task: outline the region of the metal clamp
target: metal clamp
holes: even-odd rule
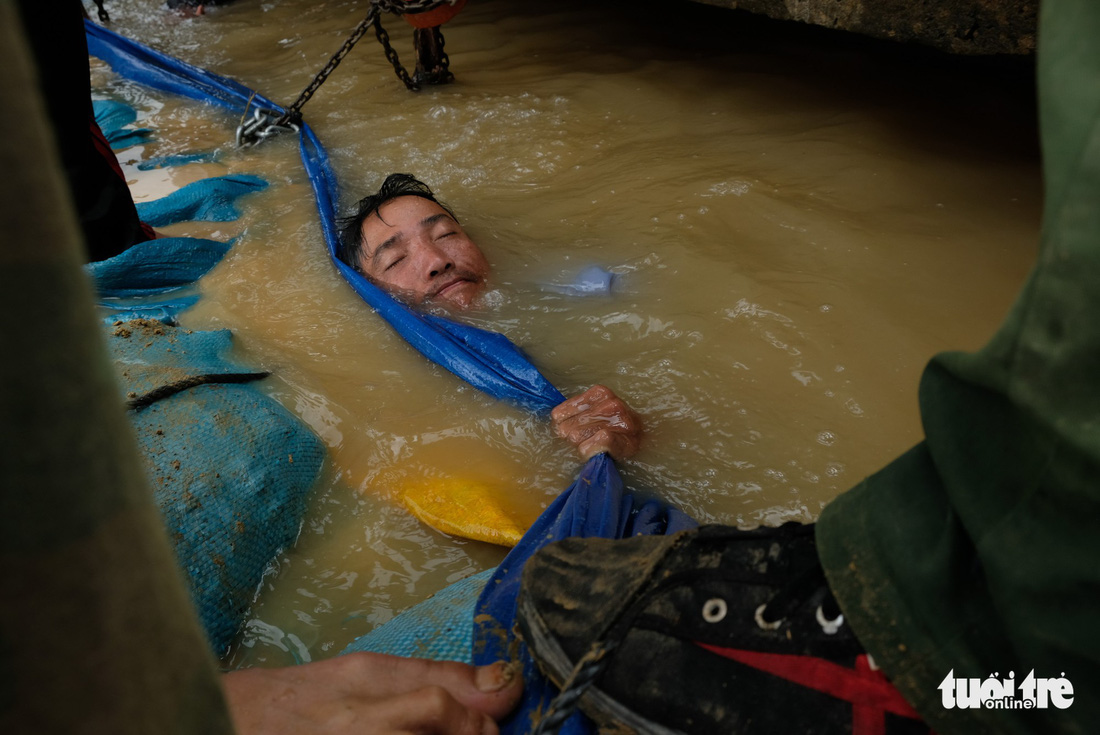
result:
[[[296,132],[300,131],[300,125],[285,114],[280,114],[273,110],[257,107],[252,117],[238,126],[236,133],[236,140],[238,147],[248,147],[259,143],[280,133],[287,132]]]

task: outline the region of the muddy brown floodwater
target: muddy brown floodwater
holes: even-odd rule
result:
[[[348,205],[394,171],[414,172],[451,205],[494,264],[493,292],[468,319],[509,335],[566,395],[603,381],[643,414],[650,430],[642,454],[621,466],[629,485],[674,503],[702,521],[745,523],[813,520],[826,502],[920,440],[916,390],[922,366],[937,351],[978,348],[994,331],[1026,276],[1037,248],[1042,199],[1030,63],[955,59],[689,3],[526,3],[519,0],[474,0],[445,31],[456,84],[412,94],[397,81],[371,36],[365,38],[304,110],[330,152]],[[483,396],[416,354],[351,293],[328,261],[307,182],[290,137],[240,152],[232,147],[235,119],[207,106],[148,93],[96,67],[98,92],[132,101],[158,139],[122,154],[138,198],[154,198],[193,179],[230,172],[258,173],[273,186],[245,201],[238,223],[173,226],[170,233],[239,238],[224,262],[202,280],[203,301],[182,319],[188,329],[233,329],[240,359],[275,374],[261,385],[315,429],[330,451],[298,543],[273,565],[227,666],[272,665],[323,658],[447,584],[500,561],[502,548],[442,535],[411,517],[400,501],[406,487],[449,479],[478,483],[532,517],[569,483],[581,464],[543,422]],[[180,19],[147,0],[118,0],[110,5],[115,30],[242,82],[288,104],[366,12],[362,1],[244,0],[195,19]],[[611,297],[573,298],[545,290],[592,263],[616,272],[619,288]],[[141,156],[217,148],[217,162],[141,173],[130,165]],[[411,61],[411,33],[399,20],[388,21],[396,46]]]

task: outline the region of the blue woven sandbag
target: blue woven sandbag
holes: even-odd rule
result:
[[[322,464],[325,449],[317,437],[289,411],[251,385],[214,384],[187,389],[129,413],[145,470],[194,603],[213,650],[223,654],[237,632],[268,564],[281,548],[291,545],[298,535],[308,493]],[[229,331],[193,332],[150,320],[136,320],[107,327],[109,344],[122,392],[129,398],[192,376],[249,372],[223,358],[232,345]]]
[[[237,199],[246,194],[266,189],[269,183],[260,177],[245,174],[209,178],[191,183],[162,198],[149,202],[143,202],[136,205],[139,218],[150,226],[157,227],[188,221],[214,221],[219,222],[234,221],[240,217],[240,212],[235,205]]]
[[[479,594],[496,569],[489,569],[449,585],[428,599],[404,611],[391,620],[355,640],[345,648],[342,654],[362,651],[438,660],[447,660],[472,663],[470,625]]]

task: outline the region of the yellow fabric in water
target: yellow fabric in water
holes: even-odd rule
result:
[[[509,504],[503,490],[479,481],[465,478],[432,479],[405,487],[404,503],[411,513],[423,522],[444,533],[451,535],[510,547],[516,545],[526,530],[535,521],[535,516]]]

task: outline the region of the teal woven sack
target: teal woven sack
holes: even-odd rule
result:
[[[151,320],[139,319],[107,325],[109,346],[124,395],[131,403],[151,394],[164,396],[130,412],[145,470],[193,600],[214,652],[221,655],[232,642],[266,569],[279,550],[294,543],[299,531],[308,493],[321,467],[325,449],[319,439],[287,409],[258,390],[254,382],[226,382],[264,377],[229,362],[224,356],[232,345],[229,331],[194,332]]]

